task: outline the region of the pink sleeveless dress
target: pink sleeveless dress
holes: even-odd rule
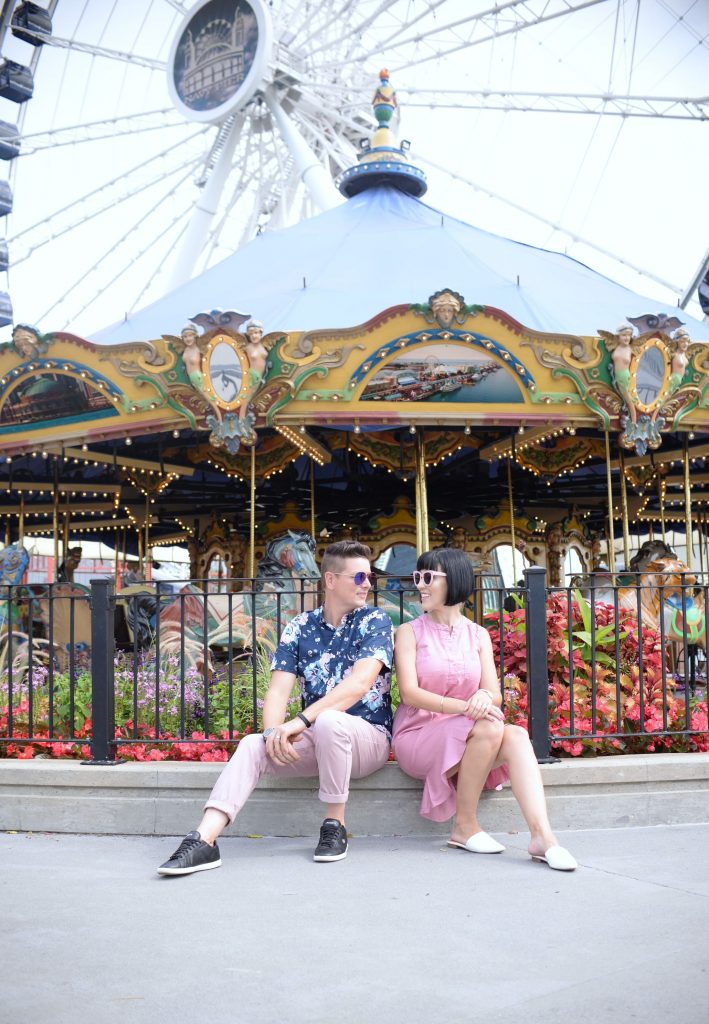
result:
[[[425,781],[420,811],[423,817],[436,821],[445,821],[454,815],[456,803],[456,774],[448,775],[461,761],[467,740],[476,723],[463,715],[440,714],[401,704],[395,713],[392,745],[398,763],[406,774]],[[411,622],[416,641],[416,669],[419,686],[435,694],[468,700],[480,686],[481,668],[479,652],[480,627],[465,617],[450,631],[446,625],[435,623],[424,613]],[[487,789],[497,788],[509,780],[508,767],[502,766],[489,772],[485,785]]]

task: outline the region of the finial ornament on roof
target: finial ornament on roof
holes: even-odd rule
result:
[[[390,186],[417,198],[423,195],[427,189],[425,176],[421,170],[408,162],[407,154],[410,144],[405,141],[397,145],[391,126],[392,119],[398,108],[395,90],[391,84],[388,69],[382,69],[379,74],[379,84],[373,96],[372,107],[377,124],[370,141],[362,140],[360,144],[362,152],[359,163],[343,172],[336,183],[341,193],[349,198],[370,188],[383,185]]]

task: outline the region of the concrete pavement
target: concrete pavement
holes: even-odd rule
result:
[[[502,855],[484,857],[448,849],[436,837],[353,838],[345,862],[318,866],[311,861],[314,839],[227,838],[221,842],[223,868],[185,878],[163,880],[154,871],[178,842],[162,838],[0,833],[0,1021],[63,1024],[152,1024],[274,1022],[281,1024],[363,1024],[377,1018],[392,1024],[464,1021],[468,1024],[613,1024],[648,1017],[692,1024],[708,1019],[709,824],[557,833],[582,865],[574,874],[557,873],[527,858],[525,834],[495,834],[509,849]]]

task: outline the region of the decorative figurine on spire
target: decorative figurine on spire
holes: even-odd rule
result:
[[[374,94],[372,101],[373,110],[380,129],[388,130],[393,116],[398,107],[395,90],[390,84],[388,69],[381,69],[380,74],[380,83]],[[375,146],[381,144],[376,139],[376,133],[371,145]]]
[[[427,189],[426,177],[419,168],[409,163],[407,153],[410,144],[405,140],[398,146],[392,130],[392,119],[399,109],[395,91],[391,84],[388,70],[381,69],[379,84],[373,96],[372,105],[377,126],[369,143],[364,139],[361,144],[362,153],[359,163],[343,172],[336,181],[341,193],[349,198],[367,189],[383,185],[390,186],[417,198],[423,195]]]

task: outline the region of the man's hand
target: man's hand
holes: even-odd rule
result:
[[[266,741],[266,753],[277,764],[286,765],[300,759],[294,746],[300,739],[306,727],[302,721],[297,718],[275,728]]]

